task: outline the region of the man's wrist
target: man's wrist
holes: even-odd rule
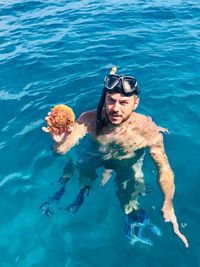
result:
[[[172,198],[165,198],[164,203],[165,208],[166,207],[170,207],[173,208],[173,205]]]
[[[54,143],[54,152],[58,154],[62,154],[61,155],[65,153],[66,152],[64,148],[64,146],[62,143],[61,145]]]

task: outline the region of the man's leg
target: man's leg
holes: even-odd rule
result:
[[[113,172],[113,170],[108,168],[104,168],[102,175],[101,184],[99,185],[103,186],[107,184],[111,177]]]
[[[52,204],[58,204],[65,192],[65,188],[67,183],[71,178],[73,175],[75,170],[75,166],[72,160],[70,159],[66,164],[66,165],[63,170],[62,176],[56,181],[51,183],[51,185],[61,185],[59,190],[57,190],[50,196],[48,196],[47,200],[46,200],[41,204],[40,209],[42,210],[42,214],[48,216],[48,217],[52,215],[53,213],[52,208]]]
[[[91,187],[95,180],[96,180],[97,176],[96,170],[101,166],[101,161],[99,157],[91,157],[93,156],[82,159],[78,161],[77,167],[79,174],[79,182],[80,190],[74,202],[69,205],[65,208],[73,214],[77,212],[80,208],[84,202],[85,198],[85,196],[88,196],[89,195],[89,191]]]
[[[144,174],[143,173],[142,168],[144,156],[143,154],[138,160],[128,166],[125,164],[116,169],[116,175],[117,195],[124,213],[127,214],[135,210],[139,209],[138,197],[145,192]]]
[[[151,225],[149,217],[144,210],[140,209],[138,200],[139,196],[144,194],[146,191],[144,180],[144,175],[142,169],[144,154],[131,166],[130,171],[127,176],[123,180],[123,174],[128,173],[124,171],[117,174],[118,182],[118,188],[117,195],[120,202],[122,208],[125,214],[125,232],[126,236],[130,241],[131,245],[137,242],[141,242],[145,244],[152,245],[152,241],[148,238],[142,236],[143,229],[147,227],[151,229],[155,234],[160,235],[160,232],[158,228],[152,224]]]

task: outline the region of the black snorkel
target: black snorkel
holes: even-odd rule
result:
[[[104,85],[103,91],[102,89],[102,94],[98,104],[97,110],[96,121],[96,135],[98,136],[103,127],[104,127],[105,123],[105,118],[103,121],[102,118],[102,112],[105,101],[107,89]],[[117,68],[116,67],[112,67],[112,70],[111,68],[110,74],[115,74],[117,70]]]
[[[103,121],[102,120],[102,112],[105,101],[106,95],[106,89],[104,86],[100,100],[98,104],[97,110],[96,121],[96,135],[98,135],[103,127],[104,125]]]

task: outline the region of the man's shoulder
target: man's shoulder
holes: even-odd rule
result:
[[[78,119],[80,121],[86,121],[96,119],[96,110],[91,110],[89,111],[83,112]]]
[[[137,127],[138,127],[144,131],[141,132],[148,132],[150,136],[155,135],[153,134],[164,133],[168,133],[168,130],[165,128],[159,126],[154,122],[150,116],[142,115],[144,114],[135,113],[134,116],[136,123]]]
[[[151,126],[155,125],[153,126],[157,125],[155,123],[150,116],[147,116],[143,114],[137,113],[135,111],[133,118],[137,121],[135,122],[140,124],[138,125],[145,126]]]
[[[83,126],[86,127],[88,132],[93,132],[95,131],[96,123],[96,110],[92,110],[84,112],[83,112],[77,120],[76,122],[79,126]]]

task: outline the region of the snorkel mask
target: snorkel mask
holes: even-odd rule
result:
[[[104,87],[105,87],[107,92],[112,94],[113,93],[120,93],[123,95],[129,97],[127,96],[138,95],[139,93],[139,88],[137,80],[134,77],[121,75],[111,74],[110,74],[104,78]]]
[[[97,111],[96,132],[97,136],[105,124],[105,121],[102,120],[102,111],[105,101],[106,94],[107,92],[111,94],[114,93],[119,93],[127,97],[135,95],[137,96],[140,92],[139,87],[137,80],[133,77],[124,75],[119,75],[115,74],[118,68],[114,67],[111,70],[110,74],[105,77],[104,82],[104,86],[102,94],[98,105]]]

